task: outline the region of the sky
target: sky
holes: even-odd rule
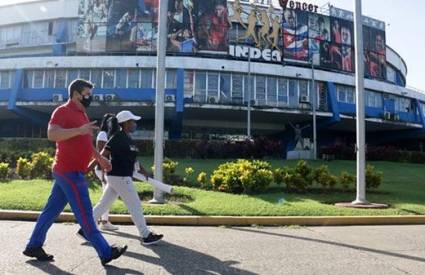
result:
[[[425,0],[362,0],[362,6],[363,14],[386,22],[386,34],[387,44],[397,52],[405,61],[408,67],[407,84],[409,86],[425,91],[425,31],[424,25],[425,5]],[[353,11],[354,9],[354,0],[298,0],[300,1],[322,6],[329,3],[336,7]],[[21,2],[28,2],[28,0],[0,0],[0,6],[3,5]],[[272,0],[277,2],[279,0]]]

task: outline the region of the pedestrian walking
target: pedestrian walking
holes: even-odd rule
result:
[[[93,146],[92,141],[93,130],[97,129],[95,122],[90,122],[86,112],[91,103],[93,86],[90,82],[80,79],[76,79],[68,86],[69,100],[64,104],[55,109],[48,124],[48,139],[56,142],[56,151],[53,169],[54,184],[49,198],[37,221],[34,230],[23,254],[29,257],[34,257],[40,261],[48,261],[53,260],[53,255],[47,254],[42,247],[45,241],[48,230],[65,207],[68,202],[85,235],[95,249],[103,265],[121,256],[126,250],[128,246],[110,246],[97,228],[93,215],[88,189],[88,184],[84,176],[90,161],[94,158],[103,169],[109,172],[112,168],[110,161],[99,153]]]

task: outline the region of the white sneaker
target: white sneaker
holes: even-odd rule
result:
[[[118,227],[112,224],[108,221],[106,223],[102,223],[101,221],[101,230],[103,230],[114,231],[119,229]]]

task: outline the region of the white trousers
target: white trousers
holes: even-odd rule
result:
[[[146,222],[141,205],[141,202],[131,177],[124,177],[112,176],[106,175],[107,185],[104,191],[100,200],[93,209],[93,215],[96,221],[107,209],[109,209],[113,202],[119,197],[123,200],[129,211],[133,222],[136,226],[139,232],[139,234],[143,239],[149,235],[150,231],[147,226]]]
[[[98,178],[101,182],[102,184],[103,193],[105,192],[107,185],[107,183],[103,181],[102,176],[102,171],[98,169],[95,169],[95,173]],[[109,207],[101,216],[101,220],[104,221],[109,221]],[[106,175],[105,178],[106,180]],[[97,221],[96,219],[95,221]]]

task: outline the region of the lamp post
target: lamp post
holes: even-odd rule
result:
[[[163,161],[164,127],[164,108],[165,86],[165,75],[167,35],[167,18],[168,0],[161,0],[159,7],[159,25],[157,47],[157,66],[156,81],[155,128],[154,153],[154,164],[155,170],[154,172],[156,180],[163,181],[163,171],[162,167]],[[153,199],[149,202],[154,203],[161,204],[165,202],[163,192],[155,188]]]
[[[355,54],[356,86],[356,143],[357,165],[357,186],[356,199],[352,204],[369,204],[366,199],[365,180],[365,117],[364,94],[364,66],[362,26],[362,11],[361,0],[355,0],[354,26],[355,32]]]
[[[251,48],[249,45],[248,56],[248,75],[247,94],[248,94],[247,99],[247,138],[250,139],[251,139]]]
[[[312,82],[312,93],[313,91],[312,100],[312,106],[313,126],[313,159],[316,160],[317,160],[317,134],[316,117],[317,93],[317,91],[315,87],[315,75],[313,58],[312,56],[311,60],[311,64]]]

